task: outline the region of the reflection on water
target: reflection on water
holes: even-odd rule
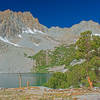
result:
[[[48,74],[40,73],[33,73],[35,74],[29,73],[24,73],[26,74],[21,74],[22,78],[22,86],[26,86],[27,81],[29,81],[31,86],[40,86],[44,84],[46,82],[48,82],[46,81],[50,78],[51,74],[46,73]],[[8,74],[2,73],[4,74],[0,74],[0,87],[9,88],[14,88],[19,87],[19,74]]]

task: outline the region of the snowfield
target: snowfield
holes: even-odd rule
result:
[[[17,47],[22,47],[20,45],[10,42],[5,36],[4,38],[0,36],[0,40],[6,43],[13,45]]]

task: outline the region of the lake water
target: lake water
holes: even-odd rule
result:
[[[24,73],[26,74],[21,74],[22,80],[22,86],[26,86],[28,80],[31,86],[42,86],[45,82],[49,81],[48,80],[51,76],[51,74],[46,73],[48,74],[40,73],[32,73],[34,74],[30,73]],[[19,74],[13,74],[9,73],[9,74],[2,73],[1,75],[0,73],[0,87],[7,88],[14,88],[19,87]]]

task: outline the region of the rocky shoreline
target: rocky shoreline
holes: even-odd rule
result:
[[[92,88],[94,89],[87,88],[83,88],[75,89],[77,88],[69,89],[52,89],[44,87],[24,87],[22,88],[1,88],[0,91],[0,100],[100,100],[100,88]]]

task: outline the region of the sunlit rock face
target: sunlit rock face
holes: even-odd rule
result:
[[[43,28],[41,24],[40,26],[38,19],[33,17],[31,13],[29,12],[22,12],[24,13],[20,12],[14,12],[9,10],[5,10],[7,11],[0,12],[0,35],[9,37],[10,36],[15,36],[21,33],[22,33],[23,30],[29,28],[31,31],[35,29],[43,30]]]

